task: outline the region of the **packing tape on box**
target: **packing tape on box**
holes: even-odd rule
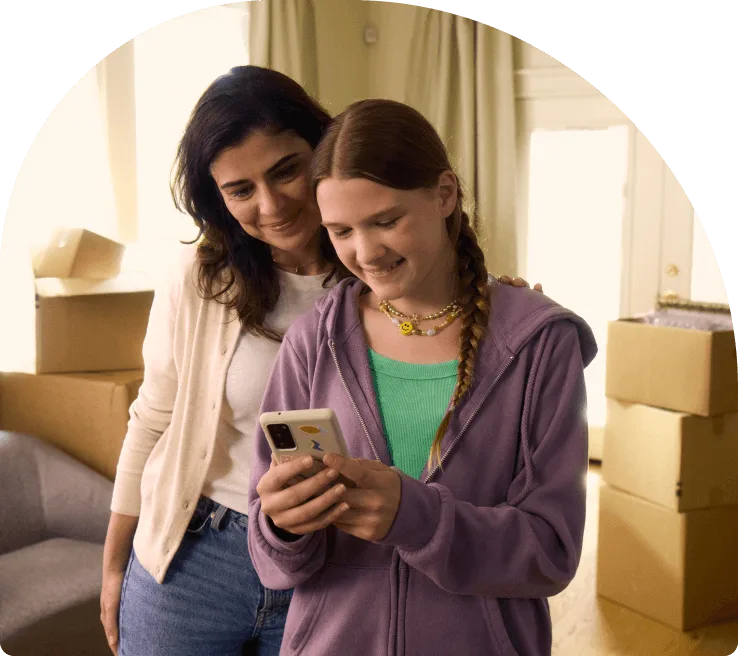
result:
[[[682,299],[672,293],[668,293],[663,295],[657,296],[655,308],[657,310],[672,308],[697,312],[703,312],[715,314],[726,314],[730,315],[730,306],[726,304],[695,301]]]
[[[701,302],[682,299],[672,292],[657,297],[654,310],[643,317],[645,322],[657,325],[680,328],[714,331],[725,330],[733,330],[730,308],[728,304]]]

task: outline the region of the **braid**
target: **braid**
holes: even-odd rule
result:
[[[484,256],[470,223],[468,215],[460,208],[461,198],[454,217],[458,222],[458,234],[456,239],[457,263],[461,293],[459,303],[464,312],[462,320],[457,380],[449,407],[440,424],[432,443],[428,465],[430,470],[436,462],[440,467],[441,453],[441,443],[453,415],[460,402],[472,386],[479,346],[486,332],[489,315],[488,274],[484,260]]]

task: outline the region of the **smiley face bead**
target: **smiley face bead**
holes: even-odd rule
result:
[[[400,330],[401,334],[407,336],[413,334],[414,330],[414,327],[412,323],[407,321],[400,324]]]

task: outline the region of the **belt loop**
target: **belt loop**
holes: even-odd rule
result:
[[[227,511],[227,507],[220,504],[219,503],[217,507],[211,514],[211,527],[215,530],[220,530],[220,524]]]

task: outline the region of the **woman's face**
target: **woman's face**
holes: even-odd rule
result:
[[[273,134],[256,131],[239,144],[221,152],[211,165],[211,174],[217,185],[228,210],[249,235],[266,243],[274,250],[290,253],[300,252],[313,240],[320,226],[320,214],[311,194],[308,178],[308,168],[313,153],[309,143],[292,132]]]
[[[438,283],[438,275],[445,275],[455,260],[455,252],[449,236],[445,219],[454,211],[457,198],[456,178],[451,172],[442,174],[437,185],[431,189],[397,190],[363,178],[346,179],[328,178],[321,181],[317,188],[317,199],[323,221],[339,257],[349,270],[368,285],[380,299],[389,300],[416,296],[421,290]]]

